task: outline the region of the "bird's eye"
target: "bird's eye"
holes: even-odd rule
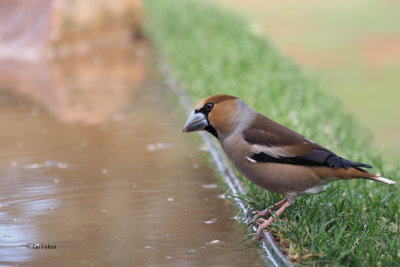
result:
[[[205,106],[205,108],[207,111],[211,111],[213,109],[214,105],[213,103],[207,103]]]

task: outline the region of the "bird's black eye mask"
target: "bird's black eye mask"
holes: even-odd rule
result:
[[[218,134],[215,128],[212,126],[211,125],[209,121],[208,115],[214,107],[214,103],[210,102],[207,102],[203,107],[198,110],[193,111],[196,113],[202,113],[205,115],[208,125],[204,130],[208,131],[210,133],[216,137],[218,140]]]
[[[203,106],[203,107],[198,110],[195,110],[195,113],[200,113],[198,112],[203,113],[208,119],[208,115],[213,108],[214,107],[214,103],[210,102],[209,102],[207,103]]]

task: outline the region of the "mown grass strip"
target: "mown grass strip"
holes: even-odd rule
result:
[[[167,61],[177,79],[195,102],[211,94],[224,93],[237,96],[262,113],[352,160],[373,164],[383,176],[398,180],[400,169],[390,170],[385,169],[379,153],[370,146],[370,134],[349,115],[344,112],[341,103],[327,91],[320,88],[316,80],[305,73],[289,59],[282,56],[272,44],[252,32],[246,21],[236,15],[222,10],[207,2],[188,0],[144,0],[146,21],[144,29],[158,51]],[[398,184],[391,186],[362,180],[333,183],[327,190],[320,194],[308,197],[300,197],[295,205],[291,206],[271,228],[275,235],[290,244],[287,249],[292,260],[307,264],[312,262],[321,265],[355,265],[364,266],[371,265],[394,266],[400,262],[400,229],[399,224],[400,188]],[[259,209],[279,200],[281,196],[264,191],[242,178],[248,189],[248,194],[242,197],[255,209]]]

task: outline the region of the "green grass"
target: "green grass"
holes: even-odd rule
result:
[[[146,0],[144,4],[146,21],[144,30],[152,40],[156,49],[168,63],[176,77],[195,103],[206,96],[218,93],[224,93],[238,96],[255,109],[275,120],[299,132],[347,158],[371,164],[377,168],[372,171],[379,172],[384,176],[397,180],[399,176],[399,169],[390,170],[384,167],[380,153],[370,145],[371,135],[350,116],[344,112],[341,104],[336,97],[321,88],[315,77],[310,77],[299,68],[289,59],[282,56],[273,45],[266,40],[252,34],[248,27],[247,22],[237,15],[217,8],[203,1],[181,0]],[[290,252],[299,255],[302,264],[361,266],[374,265],[393,266],[400,261],[400,234],[399,225],[400,189],[397,183],[393,186],[361,180],[333,183],[325,192],[309,197],[299,197],[297,202],[289,208],[271,228],[274,233],[290,243]],[[267,192],[253,185],[243,178],[249,193],[242,197],[256,210],[280,200],[282,196]]]

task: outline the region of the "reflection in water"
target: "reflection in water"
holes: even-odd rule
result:
[[[54,61],[33,61],[3,60],[0,64],[0,83],[21,95],[27,96],[43,106],[61,121],[68,123],[97,124],[107,119],[129,101],[135,89],[132,85],[140,82],[145,74],[143,66],[143,55],[146,51],[144,42],[135,41],[132,46],[122,45],[107,46],[107,50],[99,49],[79,54],[74,53],[67,58],[62,57],[59,50]]]
[[[93,57],[88,55],[80,59],[63,60],[49,67],[44,75],[41,68],[36,72],[28,71],[18,77],[27,77],[12,93],[0,88],[0,236],[0,265],[28,264],[38,266],[89,264],[93,265],[176,266],[235,266],[264,264],[241,227],[233,218],[234,212],[227,201],[219,197],[223,192],[215,186],[215,178],[213,172],[203,160],[203,153],[197,147],[193,136],[183,135],[180,131],[184,118],[184,114],[177,120],[177,111],[163,99],[169,97],[158,83],[150,80],[139,84],[145,74],[141,54],[134,47],[129,49],[113,50],[111,54]],[[30,243],[55,245],[57,249],[45,250],[35,250],[25,247]]]

